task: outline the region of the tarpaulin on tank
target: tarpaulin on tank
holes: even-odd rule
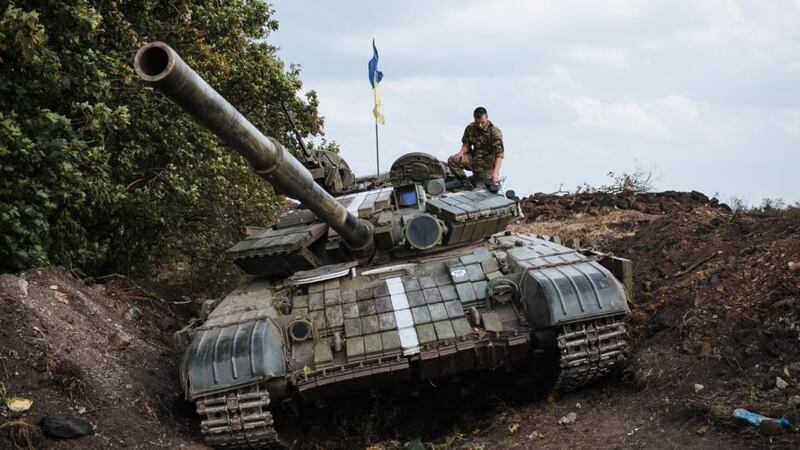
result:
[[[566,264],[536,269],[529,269],[525,274],[522,281],[523,300],[526,305],[530,322],[537,328],[561,324],[598,317],[626,313],[628,312],[627,300],[623,287],[610,272],[594,261]]]
[[[261,380],[285,375],[285,366],[283,354],[283,336],[279,327],[268,316],[242,322],[205,329],[198,329],[186,353],[183,370],[188,380],[188,395],[190,399],[236,386],[249,384]]]

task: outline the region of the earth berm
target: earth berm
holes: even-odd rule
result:
[[[645,194],[535,195],[522,200],[526,220],[513,226],[515,230],[551,236],[629,258],[635,262],[635,284],[631,347],[627,367],[613,377],[577,392],[540,399],[522,374],[485,373],[433,386],[414,396],[393,390],[336,399],[320,409],[307,411],[302,420],[281,420],[285,443],[294,448],[400,448],[417,439],[429,448],[800,448],[800,211],[794,207],[765,216],[737,212],[699,193],[666,192]],[[155,284],[114,275],[91,287],[63,271],[50,268],[0,275],[0,448],[205,448],[192,404],[183,400],[178,379],[180,356],[173,347],[172,334],[195,314],[198,302],[190,302]],[[78,416],[91,422],[96,434],[72,440],[46,439],[38,425],[43,417]],[[793,425],[772,435],[733,418],[731,412],[739,406],[772,417],[788,417]],[[19,396],[33,401],[31,409],[17,414],[5,408],[6,399]]]

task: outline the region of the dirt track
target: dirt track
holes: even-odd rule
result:
[[[441,448],[678,448],[800,448],[800,222],[800,213],[795,210],[774,218],[739,215],[698,193],[668,193],[639,196],[610,196],[591,194],[575,197],[536,196],[523,203],[529,222],[513,226],[519,231],[558,236],[634,259],[636,288],[629,367],[609,380],[560,398],[536,399],[529,387],[519,385],[520,374],[482,374],[425,389],[416,396],[386,392],[359,395],[332,401],[323,409],[309,412],[304,421],[282,421],[287,443],[299,448],[397,448],[418,436],[428,447]],[[45,448],[203,448],[191,404],[182,401],[177,380],[178,356],[171,349],[170,334],[189,314],[166,293],[118,279],[104,288],[88,287],[57,270],[48,269],[21,274],[27,282],[27,296],[20,289],[20,278],[8,274],[0,278],[0,380],[7,396],[20,395],[34,399],[33,409],[22,415],[0,415],[0,448],[12,445],[9,432],[15,431],[17,444],[26,442],[18,433],[28,430],[32,444]],[[96,427],[96,435],[71,442],[45,439],[35,424],[42,415],[68,412],[76,414],[80,413]],[[774,416],[790,414],[795,428],[779,436],[766,436],[730,417],[734,407],[743,407]],[[130,349],[114,350],[106,338],[119,328],[135,337]],[[146,318],[138,323],[124,319],[124,314],[130,304],[137,304]],[[558,425],[558,419],[572,411],[578,416],[573,426]],[[784,389],[776,388],[776,376],[790,385]]]

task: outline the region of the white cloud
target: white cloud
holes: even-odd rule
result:
[[[660,100],[663,105],[671,109],[679,115],[689,120],[696,120],[699,116],[699,111],[698,107],[694,101],[686,97],[678,95],[669,95]]]
[[[651,107],[635,102],[604,102],[594,98],[584,98],[566,97],[554,94],[549,98],[570,108],[577,116],[577,125],[591,129],[611,131],[638,136],[657,138],[667,137],[669,133],[666,124],[659,118],[647,110]]]
[[[570,60],[582,63],[599,64],[603,64],[620,67],[626,66],[628,62],[628,51],[618,48],[600,47],[581,43],[570,46],[568,52],[568,56]]]
[[[418,54],[434,47],[437,55],[441,50],[449,55],[493,51],[513,45],[593,33],[609,25],[624,26],[650,17],[653,9],[662,9],[657,2],[646,4],[635,1],[620,0],[594,3],[574,0],[547,0],[533,1],[525,0],[465,1],[450,0],[438,2],[406,2],[409,8],[420,7],[419,20],[380,30],[376,33],[385,51],[395,54]],[[349,34],[336,42],[339,48],[349,53],[362,53],[364,46],[362,36]]]
[[[737,68],[747,70],[755,66],[798,64],[797,41],[800,36],[800,3],[784,1],[758,2],[736,1],[704,1],[695,3],[696,17],[701,20],[692,26],[666,30],[661,34],[648,37],[637,46],[651,52],[676,52],[681,51],[696,56],[701,55],[706,59],[706,63],[729,64],[745,62]],[[775,67],[780,71],[784,67]]]
[[[550,97],[553,102],[564,106],[574,113],[574,125],[580,128],[601,133],[600,138],[619,140],[626,136],[676,146],[676,155],[688,150],[687,144],[691,146],[702,146],[706,152],[713,154],[715,146],[732,144],[751,128],[764,122],[764,111],[749,110],[744,114],[747,118],[704,104],[682,95],[669,95],[659,98],[636,101],[604,101],[596,98],[563,96],[553,93]],[[738,129],[731,123],[744,122]]]
[[[792,109],[778,112],[773,120],[775,125],[780,128],[783,132],[792,137],[800,137],[800,108],[796,109]]]
[[[581,84],[573,78],[568,69],[564,66],[560,64],[555,64],[546,68],[542,74],[535,74],[527,77],[527,89],[531,94],[536,95],[548,90],[554,90],[570,92],[581,89]]]

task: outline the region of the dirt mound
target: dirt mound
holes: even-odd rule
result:
[[[574,197],[535,195],[522,203],[530,220],[513,226],[517,231],[580,240],[580,245],[613,252],[635,261],[635,285],[629,365],[626,370],[581,391],[537,400],[524,374],[488,372],[433,384],[414,395],[402,389],[347,395],[295,419],[282,419],[282,434],[291,448],[400,448],[417,438],[429,448],[757,448],[799,448],[800,440],[800,212],[792,209],[773,216],[736,214],[703,194],[671,192],[630,196],[583,194]],[[104,287],[88,287],[60,271],[47,269],[0,277],[0,395],[33,398],[33,407],[26,413],[14,415],[0,406],[0,448],[26,443],[24,431],[36,446],[62,448],[204,448],[193,406],[183,400],[177,374],[180,355],[172,350],[171,332],[191,315],[179,299],[121,278]],[[42,415],[77,414],[94,424],[96,435],[73,441],[57,441],[44,438],[36,425]],[[767,435],[731,417],[738,406],[776,417],[789,416],[793,427],[778,435]],[[107,338],[120,330],[133,337],[131,347],[118,351]],[[130,305],[137,305],[144,317],[140,322],[124,318]],[[574,412],[574,424],[558,423]]]
[[[179,356],[172,350],[171,333],[183,317],[172,303],[141,291],[143,287],[122,281],[112,282],[106,290],[104,286],[88,287],[68,274],[57,269],[41,269],[16,275],[0,274],[0,393],[5,397],[19,396],[34,400],[31,409],[24,413],[12,413],[0,405],[0,447],[7,448],[34,446],[38,448],[111,448],[198,447],[193,442],[197,427],[192,418],[191,405],[183,402],[178,377]],[[46,440],[37,425],[42,417],[54,415],[81,416],[95,427],[95,435],[71,441]],[[118,331],[131,337],[130,346],[120,350],[108,340]],[[130,306],[136,306],[143,316],[139,321],[126,319],[125,314]]]
[[[568,218],[577,213],[587,214],[595,216],[605,214],[613,210],[631,210],[653,215],[658,214],[674,214],[682,212],[687,212],[698,206],[706,205],[730,212],[730,208],[726,205],[721,203],[715,198],[710,199],[702,193],[694,191],[690,192],[665,191],[665,192],[633,194],[587,193],[571,195],[562,195],[538,193],[523,199],[521,203],[522,210],[528,221],[549,220]]]
[[[636,302],[633,331],[638,339],[634,364],[637,382],[646,386],[656,385],[666,392],[680,388],[682,383],[700,383],[707,389],[703,395],[686,396],[687,406],[717,411],[725,418],[734,407],[743,407],[776,417],[788,414],[797,426],[800,416],[800,325],[800,211],[791,210],[774,217],[759,217],[737,214],[702,205],[688,212],[661,218],[638,226],[637,234],[616,240],[613,251],[635,260]],[[718,423],[739,430],[729,418]],[[795,445],[800,440],[793,435]]]
[[[583,246],[609,251],[634,260],[636,285],[634,296],[631,361],[623,386],[607,386],[615,393],[608,399],[612,417],[622,415],[620,411],[630,407],[650,416],[661,427],[678,425],[679,430],[669,438],[696,437],[689,446],[714,446],[755,447],[797,448],[800,443],[800,282],[800,210],[790,209],[771,216],[738,214],[699,193],[676,193],[670,192],[634,196],[598,194],[584,194],[577,196],[533,196],[525,200],[529,222],[513,226],[519,231],[571,239],[578,238]],[[775,417],[790,416],[795,429],[781,436],[766,436],[730,417],[735,407],[742,407]],[[651,433],[641,430],[638,442],[653,444]],[[586,391],[569,395],[583,397]]]

